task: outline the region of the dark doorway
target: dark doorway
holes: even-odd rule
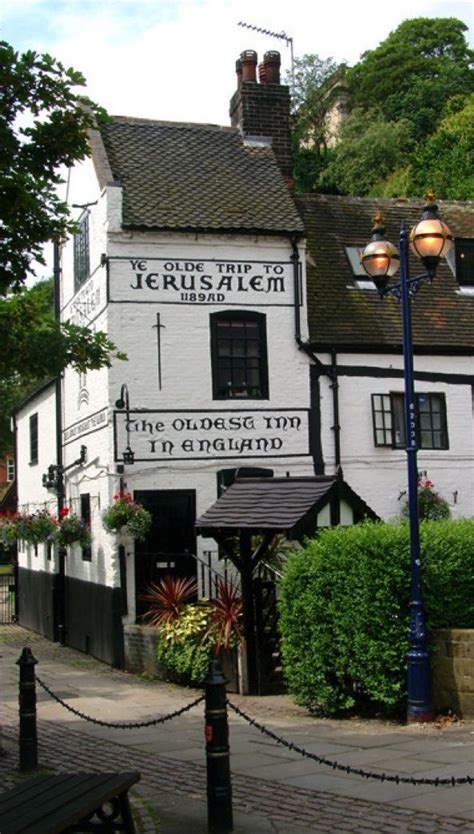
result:
[[[182,577],[197,577],[197,564],[193,554],[196,548],[196,542],[194,525],[195,521],[195,490],[159,490],[157,491],[135,491],[134,496],[152,515],[153,519],[151,528],[144,542],[136,542],[135,555],[136,610],[138,619],[147,609],[147,604],[140,601],[140,596],[151,582],[157,582],[167,574]]]

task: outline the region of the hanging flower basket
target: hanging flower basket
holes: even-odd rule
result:
[[[7,549],[16,543],[18,537],[18,533],[16,519],[16,514],[9,511],[5,513],[0,513],[0,545]]]
[[[35,513],[17,513],[13,522],[16,534],[16,538],[24,541],[30,544],[36,545],[48,541],[56,529],[56,519],[46,510],[42,510]]]
[[[61,546],[65,546],[77,543],[84,547],[88,547],[91,541],[90,530],[84,519],[75,514],[71,514],[68,508],[63,508],[60,512],[60,517],[50,538],[51,541]]]
[[[428,519],[429,520],[440,520],[450,518],[450,510],[448,502],[443,498],[439,494],[435,489],[432,481],[424,477],[419,477],[418,482],[417,491],[419,516],[420,520]],[[402,517],[409,518],[409,506],[407,501],[402,510]]]
[[[103,512],[102,519],[104,528],[109,532],[119,533],[123,531],[137,540],[144,541],[151,525],[152,517],[150,513],[144,509],[142,505],[134,500],[131,494],[126,492],[118,492],[113,497],[114,503]]]

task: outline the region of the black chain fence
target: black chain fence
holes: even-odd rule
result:
[[[438,778],[419,778],[382,773],[355,768],[307,751],[302,747],[283,738],[246,714],[245,712],[228,700],[227,704],[231,710],[242,718],[250,725],[277,743],[292,751],[299,753],[303,757],[310,759],[339,771],[369,779],[374,779],[384,782],[392,782],[399,784],[443,786],[472,785],[474,781],[473,776]]]
[[[307,758],[339,771],[364,778],[399,784],[442,786],[473,785],[474,777],[469,775],[464,777],[428,778],[405,776],[370,771],[342,764],[338,762],[308,751],[296,743],[288,741],[253,718],[248,715],[228,699],[227,704],[230,709],[250,725],[278,744]],[[35,679],[42,689],[52,698],[70,712],[80,718],[94,724],[115,729],[134,729],[162,724],[186,713],[205,700],[205,695],[200,696],[185,706],[173,712],[157,718],[138,722],[109,722],[90,716],[71,706],[54,693],[36,674]]]
[[[203,694],[187,705],[173,712],[155,719],[137,722],[109,722],[89,716],[71,706],[64,701],[49,688],[39,677],[35,675],[35,680],[48,695],[70,712],[80,718],[94,724],[115,729],[133,729],[147,727],[162,724],[175,718],[185,713],[204,701],[205,696]]]

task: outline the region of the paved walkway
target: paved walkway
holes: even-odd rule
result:
[[[235,834],[307,834],[308,830],[320,834],[441,834],[474,832],[474,789],[470,786],[445,787],[398,785],[340,773],[279,746],[230,712],[230,736]],[[38,687],[39,766],[49,770],[139,770],[143,778],[130,797],[140,834],[204,834],[207,830],[203,704],[165,724],[146,729],[125,730],[104,728],[74,717]],[[474,722],[402,726],[386,722],[334,721],[311,718],[286,696],[255,698],[233,695],[230,700],[279,735],[313,752],[338,762],[371,771],[428,778],[474,775]],[[193,701],[201,693],[119,672],[74,650],[60,647],[17,626],[0,626],[0,715],[4,752],[0,756],[0,770],[4,787],[17,780],[17,727],[18,669],[16,662],[24,645],[30,645],[37,660],[36,674],[73,708],[106,721],[139,721],[169,713]]]

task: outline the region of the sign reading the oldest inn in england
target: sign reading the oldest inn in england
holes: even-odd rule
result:
[[[296,457],[308,455],[308,409],[266,409],[261,410],[227,411],[223,410],[207,411],[143,411],[115,412],[115,460],[121,460],[125,448],[129,445],[135,454],[135,460],[165,460],[239,458],[280,457]]]
[[[111,302],[153,302],[177,304],[219,304],[244,306],[291,306],[296,302],[292,263],[268,261],[205,260],[170,258],[109,258],[109,297]],[[296,297],[301,298],[300,286]]]

